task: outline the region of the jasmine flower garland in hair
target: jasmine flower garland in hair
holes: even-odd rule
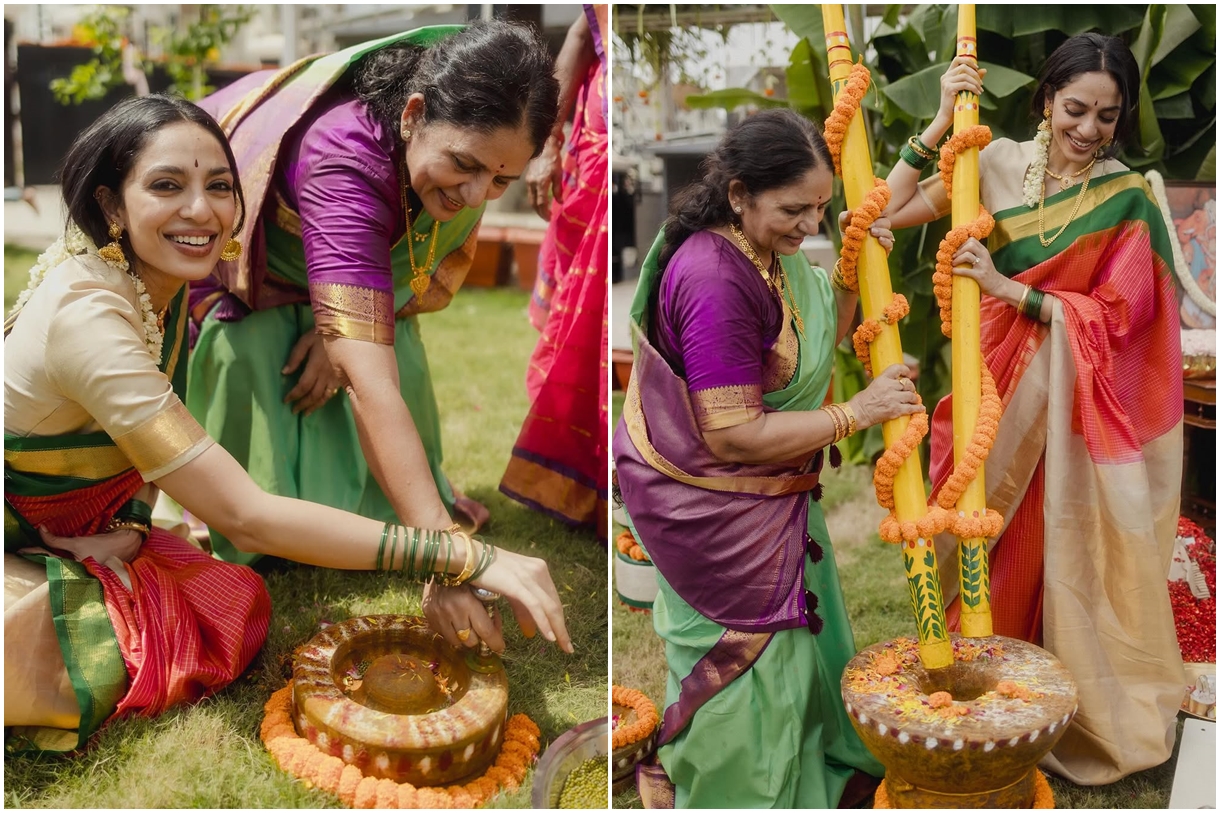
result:
[[[72,222],[62,236],[39,256],[29,271],[29,283],[19,296],[7,318],[11,319],[20,312],[51,269],[74,257],[84,254],[99,256],[97,248],[76,224]],[[151,299],[141,279],[129,270],[130,266],[126,260],[114,262],[101,258],[109,266],[128,275],[133,284],[141,312],[145,342],[156,363],[160,365],[163,343],[163,334],[152,306]]]
[[[1049,125],[1044,127],[1040,125],[1034,139],[1034,157],[1030,165],[1025,178],[1023,194],[1023,201],[1025,205],[1032,208],[1037,205],[1042,194],[1044,186],[1044,177],[1048,165],[1049,145],[1051,138],[1051,129]]]

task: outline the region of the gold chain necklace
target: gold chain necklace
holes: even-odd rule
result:
[[[405,221],[406,235],[408,242],[408,254],[412,275],[409,285],[418,301],[428,289],[431,279],[428,273],[434,263],[439,226],[439,221],[434,221],[431,232],[431,239],[425,263],[421,266],[417,265],[412,243],[412,236],[417,242],[426,239],[421,235],[415,235],[411,219],[411,212],[407,194],[407,169],[404,147],[400,176],[400,199]]]
[[[729,224],[729,230],[739,247],[760,273],[770,290],[778,296],[783,304],[786,300],[792,311],[794,320],[801,337],[805,337],[804,323],[794,298],[785,296],[786,287],[784,283],[786,275],[781,262],[779,266],[779,273],[774,276],[767,269],[741,230],[734,224]]]
[[[1073,209],[1063,226],[1050,240],[1045,237],[1045,223],[1044,207],[1046,195],[1046,183],[1043,179],[1042,194],[1039,201],[1038,217],[1039,229],[1039,240],[1044,248],[1048,247],[1060,236],[1064,233],[1078,213],[1089,185],[1093,163],[1090,163],[1086,169],[1090,171],[1086,173],[1080,192],[1077,195]]]
[[[1067,188],[1075,184],[1074,179],[1086,172],[1091,170],[1097,159],[1094,157],[1086,166],[1074,173],[1062,175],[1057,174],[1048,168],[1044,169],[1047,175],[1060,182],[1062,188]]]

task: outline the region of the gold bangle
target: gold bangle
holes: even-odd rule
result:
[[[1026,301],[1032,290],[1032,285],[1025,284],[1025,289],[1016,307],[1019,314],[1024,314],[1024,308]]]
[[[845,293],[855,293],[847,285],[843,276],[841,268],[842,264],[842,258],[840,257],[834,263],[830,277],[830,280],[834,288]]]
[[[146,541],[150,533],[150,526],[136,520],[128,519],[120,519],[114,518],[110,520],[105,528],[106,533],[116,532],[126,530],[137,531]]]
[[[856,432],[857,426],[857,421],[854,412],[848,403],[846,402],[836,405],[845,413],[848,425],[847,436],[851,436]]]
[[[442,584],[447,587],[455,587],[466,583],[474,572],[476,560],[473,542],[472,538],[461,529],[451,532],[451,536],[456,536],[464,540],[466,551],[465,559],[462,571],[456,577],[447,575],[441,578]]]
[[[846,416],[838,406],[837,404],[829,404],[820,408],[830,416],[834,425],[835,433],[833,443],[837,443],[845,437],[848,424]]]

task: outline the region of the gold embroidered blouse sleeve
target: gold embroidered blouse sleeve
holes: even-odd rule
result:
[[[75,403],[106,432],[147,481],[157,480],[193,459],[214,443],[174,393],[167,376],[159,369],[144,341],[142,317],[126,279],[118,271],[99,279],[76,279],[64,287],[47,330],[46,355],[47,378],[63,399]]]
[[[749,423],[761,415],[763,410],[762,390],[760,385],[730,385],[690,392],[691,401],[697,424],[703,432]]]
[[[310,295],[318,333],[376,343],[393,345],[394,336],[394,297],[391,292],[360,286],[339,283],[326,282],[309,284]]]

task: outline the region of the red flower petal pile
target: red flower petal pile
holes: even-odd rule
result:
[[[1184,661],[1191,663],[1216,663],[1216,559],[1211,540],[1198,525],[1186,518],[1180,518],[1177,534],[1182,537],[1193,537],[1195,541],[1187,546],[1188,555],[1202,569],[1212,598],[1199,600],[1194,597],[1188,584],[1183,581],[1169,581],[1169,591],[1179,645]]]

